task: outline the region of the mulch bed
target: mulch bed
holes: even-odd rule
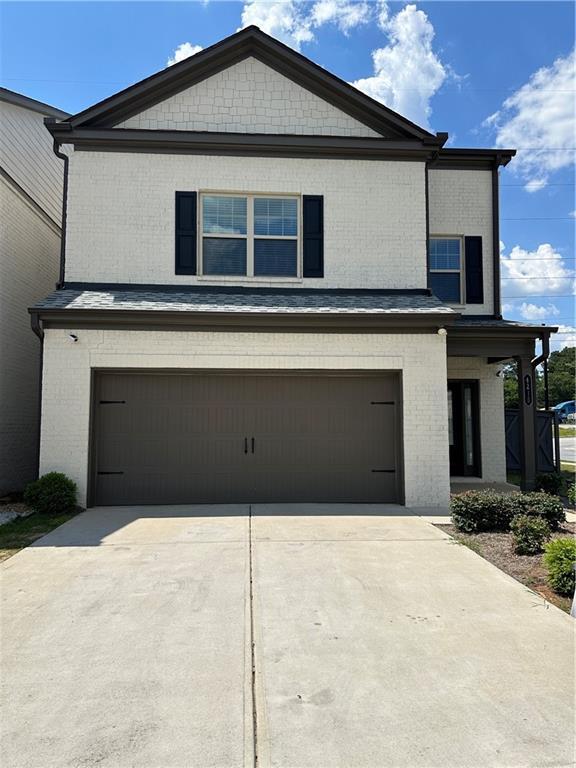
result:
[[[551,603],[569,613],[572,601],[570,598],[560,596],[553,592],[547,583],[547,574],[542,561],[542,555],[519,555],[514,552],[511,533],[489,532],[473,534],[466,534],[459,531],[452,525],[438,525],[439,528],[463,544],[467,546],[503,571],[542,596]],[[552,534],[552,539],[575,536],[576,524],[567,522],[562,525],[560,529]]]

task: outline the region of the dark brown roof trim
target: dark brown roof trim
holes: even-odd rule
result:
[[[131,129],[80,128],[67,130],[68,125],[46,121],[46,126],[57,142],[61,144],[73,144],[76,150],[159,153],[178,153],[251,156],[316,157],[363,159],[395,159],[424,161],[430,159],[437,149],[415,140],[394,140],[375,138],[273,134],[249,134]]]
[[[46,116],[50,116],[61,120],[65,120],[69,118],[69,114],[59,109],[39,101],[5,88],[0,88],[0,100],[9,103],[34,111]]]
[[[470,170],[468,169],[492,170],[494,166],[506,166],[516,154],[516,150],[512,149],[495,149],[441,148],[438,153],[436,158],[430,165],[430,169],[455,169]]]
[[[436,332],[439,328],[451,325],[458,316],[430,312],[420,315],[413,313],[366,313],[318,314],[233,312],[181,312],[149,310],[126,310],[30,309],[33,322],[41,321],[43,328],[67,328],[135,330],[238,330],[242,328],[291,331],[307,330],[314,331],[342,331],[359,332],[370,331],[387,333],[400,332]]]
[[[381,134],[428,141],[436,145],[443,144],[447,138],[445,134],[434,135],[364,94],[344,81],[254,26],[250,26],[205,49],[193,56],[161,71],[135,84],[75,115],[69,121],[73,127],[86,126],[112,126],[145,109],[249,56],[253,56],[282,74]]]

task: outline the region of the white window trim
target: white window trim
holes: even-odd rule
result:
[[[455,302],[446,302],[448,305],[461,307],[465,306],[465,265],[464,242],[464,235],[450,234],[435,234],[429,234],[429,241],[437,239],[460,240],[460,269],[433,269],[429,264],[429,270],[430,274],[460,274],[460,292],[459,301]]]
[[[233,192],[218,190],[199,190],[199,204],[197,208],[197,259],[198,271],[197,275],[200,279],[233,282],[243,281],[258,282],[293,282],[302,280],[302,206],[301,195],[293,193],[241,192]],[[245,235],[240,234],[204,233],[203,228],[203,202],[205,196],[213,196],[247,198],[247,231]],[[297,203],[297,236],[254,235],[254,200],[273,198],[294,199]],[[203,245],[204,237],[228,239],[246,239],[246,274],[234,275],[215,275],[205,274],[203,268]],[[295,240],[297,244],[296,260],[296,276],[254,275],[254,243],[255,239],[282,240]]]

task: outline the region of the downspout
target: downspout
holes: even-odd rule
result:
[[[38,400],[37,404],[38,430],[36,442],[36,473],[38,478],[40,474],[40,448],[41,428],[42,406],[43,370],[44,344],[44,332],[38,312],[31,311],[31,325],[32,329],[39,339],[40,343],[40,353],[38,379]]]
[[[61,238],[60,255],[59,278],[55,288],[60,289],[64,287],[65,279],[65,258],[66,236],[67,210],[68,184],[69,156],[59,151],[60,144],[56,138],[53,142],[53,150],[55,155],[64,161],[63,196],[62,205]]]
[[[492,240],[493,260],[493,314],[495,318],[502,319],[501,302],[500,254],[499,210],[499,167],[502,159],[498,155],[493,164],[492,171],[492,230],[493,236]]]

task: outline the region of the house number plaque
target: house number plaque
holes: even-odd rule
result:
[[[532,390],[532,379],[530,375],[524,375],[524,400],[527,405],[531,405],[533,397]]]

